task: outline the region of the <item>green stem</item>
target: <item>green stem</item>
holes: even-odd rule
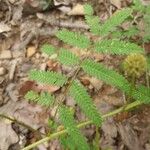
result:
[[[100,150],[99,144],[100,138],[99,127],[96,127],[96,131],[95,140],[95,144],[96,150]]]
[[[53,139],[59,137],[60,135],[67,134],[67,129],[61,131],[51,134],[51,135],[40,140],[22,149],[23,150],[29,150],[43,143]],[[102,116],[103,119],[106,119],[108,117],[113,116],[123,111],[126,111],[131,109],[142,104],[143,104],[143,103],[139,101],[134,101],[136,102],[131,103],[126,106],[126,108],[124,108],[124,106],[121,107],[117,109]],[[77,125],[77,128],[81,128],[87,125],[92,124],[92,121],[86,121]]]

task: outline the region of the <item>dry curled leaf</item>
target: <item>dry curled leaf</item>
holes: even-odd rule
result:
[[[83,5],[79,4],[77,4],[77,5],[73,7],[73,9],[67,14],[70,15],[84,15],[84,9]]]
[[[35,82],[31,81],[27,81],[22,84],[20,89],[19,90],[19,95],[24,96],[28,91],[33,90],[37,87],[36,86]]]
[[[1,128],[0,135],[0,142],[1,140],[0,145],[0,149],[3,150],[8,150],[9,146],[18,142],[19,139],[17,135],[13,129],[12,130],[11,122],[6,122],[5,120],[1,120],[0,125],[0,130]]]
[[[121,0],[110,0],[111,4],[118,8],[119,10],[121,7]]]

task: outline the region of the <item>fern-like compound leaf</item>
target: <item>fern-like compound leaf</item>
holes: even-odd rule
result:
[[[49,106],[53,104],[54,102],[54,97],[47,92],[42,92],[39,96],[39,94],[33,91],[29,91],[25,96],[25,97],[27,100],[35,102],[43,106]]]
[[[64,149],[75,150],[76,150],[76,146],[72,139],[73,138],[69,138],[71,137],[67,135],[68,136],[64,135],[60,137],[59,140]]]
[[[125,8],[121,10],[119,10],[112,15],[101,27],[100,31],[100,35],[103,36],[107,36],[105,35],[109,34],[109,32],[114,30],[117,26],[122,25],[120,24],[126,20],[124,19],[126,19],[131,15],[132,11],[133,10],[129,8]]]
[[[84,7],[84,11],[85,15],[89,15],[89,16],[94,14],[94,11],[91,5],[87,4],[85,4]]]
[[[90,149],[86,141],[86,138],[82,135],[80,131],[77,127],[77,125],[74,119],[73,115],[70,111],[66,106],[61,106],[59,109],[59,111],[60,119],[64,126],[68,131],[68,133],[70,137],[73,141],[77,147],[77,149],[84,150],[90,150]]]
[[[144,33],[145,31],[144,38],[144,42],[149,42],[150,40],[150,29],[149,31],[150,23],[150,6],[147,6],[145,10],[144,19]]]
[[[45,53],[50,56],[51,55],[55,53],[56,51],[55,47],[53,47],[53,46],[48,44],[44,44],[41,48],[42,52]]]
[[[90,31],[94,34],[98,35],[100,31],[100,20],[98,16],[94,16],[93,13],[94,15],[94,11],[91,5],[86,4],[84,5],[85,19],[86,23],[89,25],[90,29]]]
[[[86,61],[85,59],[81,65],[84,71],[88,74],[97,78],[98,79],[102,80],[108,84],[109,84],[116,87],[125,92],[128,94],[131,88],[131,86],[127,80],[121,75],[115,71],[107,68],[103,65],[92,61],[93,60],[86,59]]]
[[[144,87],[146,86],[140,85],[142,86],[138,86],[136,91],[135,89],[132,95],[132,97],[136,100],[140,101],[146,104],[149,104],[150,102],[150,88]]]
[[[144,11],[145,9],[144,5],[143,5],[141,0],[133,0],[133,4],[134,4],[132,8],[137,11]]]
[[[94,48],[96,52],[110,54],[119,54],[121,55],[133,53],[142,53],[143,51],[143,49],[139,46],[133,43],[123,41],[115,40],[103,40],[99,42],[97,42],[95,43]]]
[[[74,46],[81,48],[88,48],[90,44],[90,40],[85,36],[78,33],[72,32],[66,29],[63,29],[59,31],[58,32],[56,35],[59,39],[66,43],[71,45]]]
[[[98,35],[100,31],[100,21],[99,17],[95,16],[92,16],[86,15],[85,18],[86,23],[89,25],[90,29],[90,31],[94,34]]]
[[[76,81],[74,81],[70,88],[69,94],[70,92],[70,94],[74,99],[83,111],[87,117],[91,120],[92,120],[95,125],[100,126],[102,122],[102,117],[98,112],[95,105],[93,104],[92,100],[85,89],[84,86],[83,86]]]
[[[67,81],[67,77],[59,73],[54,72],[50,71],[45,71],[35,70],[31,70],[29,74],[29,78],[32,80],[34,80],[40,83],[47,84],[49,84],[59,86],[63,86]]]
[[[58,59],[62,64],[67,65],[75,65],[79,64],[80,59],[78,58],[80,57],[78,57],[74,54],[68,50],[64,49],[60,49],[59,56],[58,54]]]
[[[32,91],[28,91],[26,95],[25,94],[25,99],[32,101],[36,101],[35,102],[38,100],[39,96],[40,95],[36,92]]]
[[[150,72],[150,57],[148,57],[147,60],[147,64],[148,72]]]

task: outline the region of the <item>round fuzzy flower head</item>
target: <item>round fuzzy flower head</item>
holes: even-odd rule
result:
[[[141,54],[131,54],[129,55],[128,55],[126,59],[125,59],[123,64],[124,70],[127,76],[132,77],[138,78],[146,71],[147,63],[146,58]]]

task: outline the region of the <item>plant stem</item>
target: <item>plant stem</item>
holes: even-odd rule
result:
[[[38,146],[38,145],[53,139],[60,136],[60,135],[67,134],[67,129],[61,131],[51,134],[51,135],[40,140],[22,149],[23,150],[29,150],[37,146]],[[139,101],[135,101],[135,102],[128,104],[124,109],[124,106],[121,107],[117,109],[102,116],[103,119],[106,119],[108,117],[113,116],[123,111],[126,111],[131,109],[142,104],[143,104],[143,103]],[[87,125],[92,124],[92,121],[88,120],[90,121],[86,121],[81,123],[77,125],[77,128],[81,128]]]
[[[150,85],[149,76],[148,68],[146,71],[146,85],[149,89]]]
[[[96,126],[96,131],[95,140],[95,144],[96,150],[100,150],[99,144],[100,138],[99,127]]]

